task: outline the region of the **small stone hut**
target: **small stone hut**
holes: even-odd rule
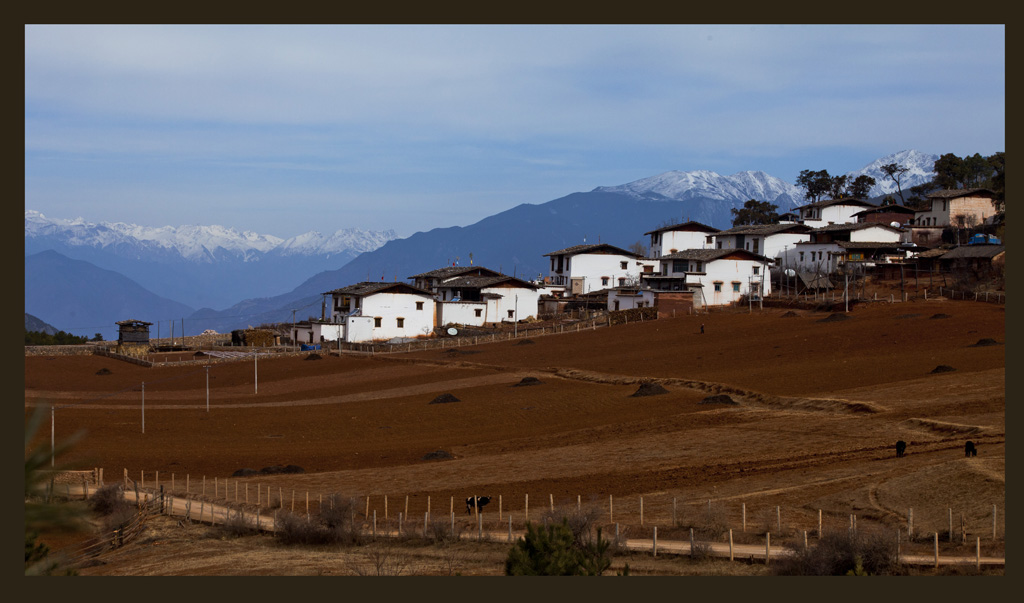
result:
[[[137,354],[147,352],[150,346],[150,332],[149,328],[153,323],[132,319],[117,322],[119,330],[117,349],[118,353],[127,354]]]

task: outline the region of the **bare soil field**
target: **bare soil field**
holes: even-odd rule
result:
[[[387,355],[271,358],[216,364],[209,369],[210,411],[206,410],[206,369],[194,366],[143,367],[102,357],[25,357],[26,415],[34,405],[54,406],[57,439],[83,429],[86,435],[64,461],[82,468],[103,467],[108,481],[160,472],[160,482],[182,491],[188,474],[193,495],[205,477],[209,499],[214,477],[221,483],[238,469],[292,464],[305,472],[239,479],[254,503],[257,487],[304,501],[334,492],[358,498],[380,517],[398,515],[422,518],[427,509],[447,516],[452,501],[460,522],[468,522],[462,500],[474,494],[495,496],[484,517],[496,523],[499,495],[505,520],[539,519],[545,508],[584,505],[599,510],[606,527],[618,522],[636,538],[659,526],[659,538],[686,540],[689,531],[716,518],[753,543],[771,530],[773,544],[817,529],[819,509],[825,529],[845,529],[855,514],[858,529],[906,531],[908,509],[913,509],[915,538],[903,550],[929,552],[934,531],[947,541],[949,512],[955,515],[956,543],[943,545],[952,553],[974,547],[960,544],[961,513],[970,543],[981,536],[983,555],[1003,554],[1005,495],[1005,308],[992,304],[935,300],[923,302],[861,304],[844,314],[779,309],[723,311],[485,345]],[[155,573],[124,557],[81,573]],[[236,565],[210,565],[166,573],[237,573]],[[663,394],[634,396],[647,382],[662,386]],[[901,439],[908,443],[906,457],[895,459],[894,444]],[[978,457],[964,458],[965,441],[977,443]],[[145,434],[142,430],[142,382],[145,386]],[[992,537],[992,505],[997,506],[995,541]],[[458,401],[431,404],[446,393]],[[451,458],[428,460],[439,450]],[[518,386],[531,376],[540,383]]]

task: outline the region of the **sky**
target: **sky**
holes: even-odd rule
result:
[[[808,25],[524,26],[119,26],[35,25],[25,27],[25,207],[53,218],[127,222],[147,226],[214,224],[286,238],[314,230],[329,234],[342,228],[393,229],[401,237],[436,228],[467,225],[524,203],[539,204],[577,192],[618,185],[670,171],[712,170],[723,175],[758,169],[792,183],[803,169],[853,172],[886,155],[909,149],[935,154],[986,155],[1005,150],[1005,29],[1003,25],[841,26]]]

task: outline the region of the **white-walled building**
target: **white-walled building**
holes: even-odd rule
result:
[[[803,224],[788,223],[784,224],[743,225],[720,231],[714,235],[714,249],[741,249],[773,259],[779,258],[784,250],[798,243],[810,240],[812,228]]]
[[[608,291],[607,308],[610,311],[626,310],[645,307],[653,307],[655,304],[656,292],[648,287],[644,286],[639,286],[635,287],[616,287]]]
[[[902,230],[884,224],[870,223],[836,224],[811,230],[811,241],[798,243],[783,252],[778,264],[780,268],[819,274],[832,274],[846,261],[864,261],[870,259],[885,261],[893,257],[906,254],[901,250]]]
[[[686,249],[700,249],[713,247],[713,235],[720,233],[719,229],[692,221],[666,226],[644,233],[650,236],[650,248],[649,257],[654,259]]]
[[[817,201],[794,209],[799,212],[800,222],[813,228],[823,227],[832,224],[838,224],[855,223],[858,219],[853,215],[863,210],[874,208],[878,206],[861,199],[851,198]]]
[[[694,291],[693,303],[695,307],[727,305],[752,292],[756,295],[767,296],[771,294],[771,283],[768,277],[768,268],[772,262],[769,258],[743,249],[691,249],[659,257],[660,269],[656,274],[644,276],[644,283],[656,290],[667,291]]]
[[[548,280],[550,285],[566,287],[567,292],[572,295],[585,294],[607,288],[638,283],[640,275],[645,272],[654,272],[656,261],[646,259],[635,253],[607,244],[589,244],[575,246],[545,254],[551,261]]]
[[[324,293],[331,296],[331,311],[329,323],[343,325],[342,340],[351,343],[389,340],[396,338],[414,338],[432,335],[435,324],[435,304],[432,296],[429,292],[404,283],[390,282],[363,282]]]
[[[460,276],[446,280],[437,286],[436,302],[437,312],[437,324],[441,326],[456,324],[476,326],[505,322],[514,322],[537,317],[541,290],[536,285],[507,275],[495,276]]]

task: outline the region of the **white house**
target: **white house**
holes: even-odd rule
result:
[[[637,254],[608,244],[586,244],[571,247],[546,254],[550,259],[549,284],[568,288],[568,292],[573,295],[584,294],[612,287],[638,283],[641,274],[645,272],[653,272],[656,261],[646,260]]]
[[[878,206],[861,199],[850,198],[819,201],[795,208],[799,213],[801,223],[814,228],[834,224],[853,223],[857,221],[855,214],[865,209],[870,209]]]
[[[883,224],[865,222],[854,224],[835,224],[811,230],[811,239],[806,242],[801,242],[782,252],[782,256],[779,260],[779,268],[819,274],[831,274],[847,261],[863,261],[867,259],[875,259],[885,261],[895,255],[906,255],[901,250],[902,230]]]
[[[391,282],[363,282],[324,293],[332,297],[330,323],[343,325],[342,339],[349,343],[391,340],[395,338],[411,338],[429,336],[435,327],[435,304],[432,296],[429,292],[405,283]]]
[[[768,268],[772,261],[767,257],[742,249],[690,249],[660,257],[660,271],[653,275],[645,275],[643,282],[655,290],[670,291],[694,291],[693,303],[695,307],[727,305],[752,292],[756,295],[766,296],[771,294],[771,283],[768,277]]]
[[[666,226],[644,233],[650,236],[650,247],[649,258],[656,258],[683,250],[709,248],[713,246],[713,235],[721,231],[716,228],[692,221]]]
[[[437,286],[436,308],[438,325],[458,324],[476,326],[504,322],[515,322],[537,316],[541,291],[539,287],[531,283],[506,275],[495,276],[461,276],[446,280]]]
[[[291,330],[292,340],[297,344],[319,344],[329,342],[335,342],[339,340],[344,340],[344,325],[341,323],[333,323],[328,321],[318,320],[308,320],[299,322],[294,324]]]
[[[626,310],[645,307],[654,307],[657,292],[645,286],[634,286],[632,287],[616,287],[608,290],[607,309],[611,311]]]
[[[777,224],[751,225],[743,225],[720,231],[713,236],[715,249],[741,249],[773,259],[779,258],[784,250],[800,242],[810,241],[812,228],[804,224],[793,223]]]

